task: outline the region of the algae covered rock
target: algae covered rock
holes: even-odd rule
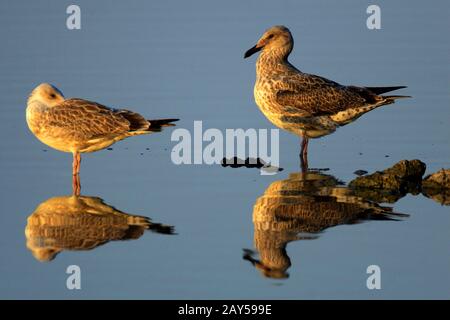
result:
[[[419,160],[402,160],[391,167],[382,171],[378,171],[372,174],[358,177],[349,183],[349,187],[355,190],[358,195],[363,196],[374,201],[391,203],[396,201],[408,193],[417,194],[420,192],[422,177],[426,169],[426,165]]]
[[[443,169],[439,171],[430,175],[426,176],[423,181],[422,184],[424,188],[443,189],[450,189],[450,169]]]
[[[388,175],[392,175],[400,178],[406,180],[414,180],[412,181],[420,180],[425,172],[427,166],[421,161],[416,159],[414,160],[402,160],[397,163],[392,167],[388,169],[384,170],[384,173]]]
[[[378,171],[369,175],[359,177],[350,182],[349,186],[353,188],[370,188],[394,190],[400,190],[407,186],[411,182],[415,182],[420,181],[426,169],[426,165],[419,160],[402,160],[390,168],[383,171]]]
[[[444,169],[427,176],[422,182],[422,191],[423,195],[436,201],[444,205],[450,205],[450,169]]]

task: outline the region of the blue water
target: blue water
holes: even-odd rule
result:
[[[171,128],[157,134],[125,140],[107,150],[83,156],[81,171],[82,195],[101,197],[107,204],[124,212],[144,216],[175,227],[176,235],[164,235],[148,232],[135,240],[110,242],[89,251],[62,251],[50,262],[37,261],[26,246],[25,228],[29,217],[38,205],[50,198],[71,194],[71,155],[53,150],[39,142],[27,128],[25,120],[26,100],[32,89],[41,82],[52,82],[68,97],[82,97],[113,107],[129,108],[151,118],[170,117],[180,118],[176,128],[192,129],[194,120],[202,120],[204,128],[245,128],[270,129],[274,126],[260,113],[253,100],[254,58],[243,60],[243,53],[254,45],[264,30],[273,24],[285,24],[292,32],[296,43],[290,61],[303,71],[320,75],[342,83],[372,86],[408,85],[401,93],[414,97],[371,112],[332,135],[311,142],[309,160],[311,167],[330,168],[329,174],[345,182],[351,181],[357,168],[371,172],[384,169],[403,159],[419,159],[427,164],[427,174],[450,166],[449,42],[445,36],[449,29],[450,5],[442,0],[431,5],[421,1],[376,1],[382,11],[382,30],[367,30],[366,23],[368,1],[204,1],[131,2],[77,1],[82,15],[82,30],[66,30],[66,2],[57,1],[0,3],[0,120],[1,229],[0,298],[47,298],[204,299],[230,298],[307,299],[450,298],[449,208],[421,195],[407,195],[393,205],[395,211],[410,215],[400,221],[370,221],[324,229],[315,240],[290,241],[286,249],[291,261],[288,279],[268,279],[242,258],[244,248],[254,249],[253,205],[271,184],[299,171],[298,155],[299,138],[280,130],[280,166],[285,170],[274,176],[261,176],[258,170],[224,168],[219,165],[174,165],[171,160]],[[82,290],[67,290],[65,268],[74,264],[81,267]],[[373,264],[380,265],[382,272],[382,290],[368,290],[366,268]]]

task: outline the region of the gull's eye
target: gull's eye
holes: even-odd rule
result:
[[[54,99],[55,97],[56,99],[56,96],[53,92],[51,95],[50,93],[50,98]]]
[[[267,38],[270,39],[274,37],[273,33],[272,35],[271,33],[270,36],[269,34]]]

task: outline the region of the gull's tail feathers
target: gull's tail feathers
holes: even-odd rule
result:
[[[405,88],[407,88],[407,86],[390,86],[388,87],[365,87],[365,88],[374,93],[378,95],[389,92]]]

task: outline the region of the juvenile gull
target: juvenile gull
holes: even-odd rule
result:
[[[274,26],[267,30],[255,45],[245,53],[244,59],[259,51],[261,51],[256,63],[256,80],[254,91],[255,101],[265,116],[275,125],[302,137],[301,151],[300,156],[303,169],[307,169],[307,161],[308,143],[310,138],[318,138],[332,133],[339,127],[352,122],[364,114],[378,107],[392,103],[399,98],[404,98],[408,96],[385,96],[381,94],[406,87],[405,86],[385,87],[367,87],[345,86],[319,76],[303,73],[288,62],[288,57],[293,48],[293,39],[289,29],[283,26]]]
[[[38,86],[32,91],[27,103],[26,118],[29,129],[40,141],[57,150],[73,153],[73,181],[74,193],[79,194],[79,173],[81,157],[80,153],[94,152],[108,147],[114,143],[131,136],[147,134],[160,131],[164,126],[173,126],[172,122],[179,120],[176,119],[147,120],[139,114],[128,110],[120,109],[112,109],[97,103],[77,98],[65,99],[60,90],[46,82]]]

